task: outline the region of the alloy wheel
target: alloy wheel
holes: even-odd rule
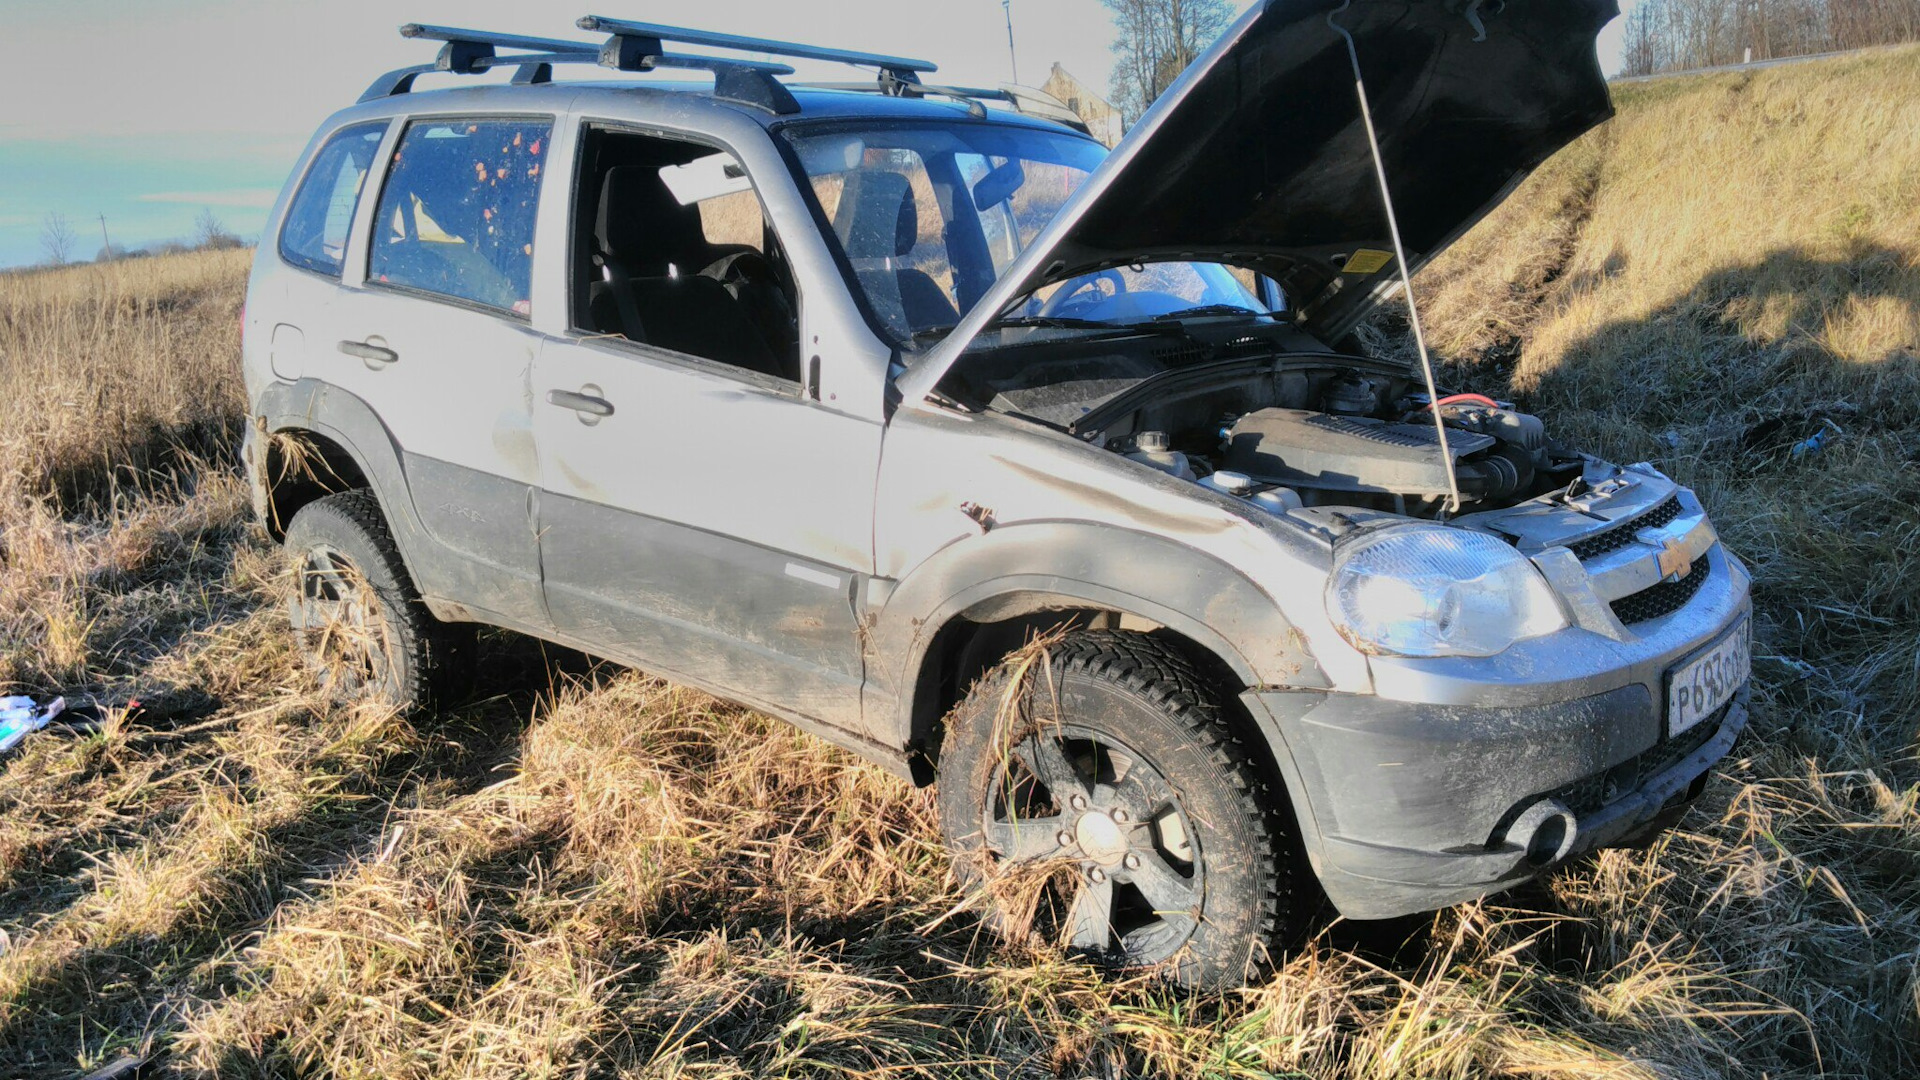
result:
[[[1057,861],[1076,867],[1074,895],[1053,898],[1058,925],[1046,928],[1076,949],[1133,965],[1151,965],[1170,959],[1194,936],[1205,884],[1204,859],[1179,796],[1152,762],[1113,738],[1072,725],[1046,725],[1007,748],[994,783],[987,788],[982,831],[987,846],[1005,863],[1018,865]]]

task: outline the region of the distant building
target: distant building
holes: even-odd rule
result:
[[[1049,78],[1040,88],[1064,103],[1086,123],[1092,135],[1111,148],[1119,141],[1124,132],[1123,120],[1118,108],[1083,84],[1056,62],[1052,66]]]

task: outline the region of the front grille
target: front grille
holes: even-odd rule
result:
[[[1641,529],[1662,527],[1672,522],[1681,513],[1681,505],[1677,495],[1672,495],[1645,514],[1586,537],[1568,545],[1569,550],[1583,562],[1627,546],[1635,541],[1636,533]]]
[[[1667,615],[1681,608],[1697,594],[1711,573],[1711,563],[1703,559],[1694,564],[1692,570],[1686,576],[1675,581],[1662,581],[1646,589],[1612,602],[1611,607],[1616,618],[1623,624],[1630,625]]]
[[[1558,799],[1578,816],[1586,816],[1642,786],[1696,751],[1713,737],[1724,721],[1729,704],[1676,738],[1663,741],[1619,765],[1573,782],[1547,794]]]

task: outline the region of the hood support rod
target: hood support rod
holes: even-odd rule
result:
[[[1384,159],[1373,120],[1353,35],[1335,21],[1335,16],[1349,9],[1353,0],[1343,0],[1340,7],[1327,14],[1328,25],[1344,39],[1354,74],[1362,121],[1366,130],[1404,292],[1406,296],[1411,325],[1425,382],[1449,488],[1448,514],[1458,514],[1462,504],[1455,464],[1450,448],[1448,432],[1438,405],[1440,399],[1418,307],[1415,298],[1405,248],[1402,240]]]

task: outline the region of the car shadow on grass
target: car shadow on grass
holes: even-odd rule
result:
[[[238,472],[241,423],[238,416],[202,418],[179,423],[155,423],[142,428],[130,444],[96,458],[53,462],[41,480],[54,508],[69,520],[99,519],[111,514],[114,507],[138,498],[191,495],[210,472]]]

